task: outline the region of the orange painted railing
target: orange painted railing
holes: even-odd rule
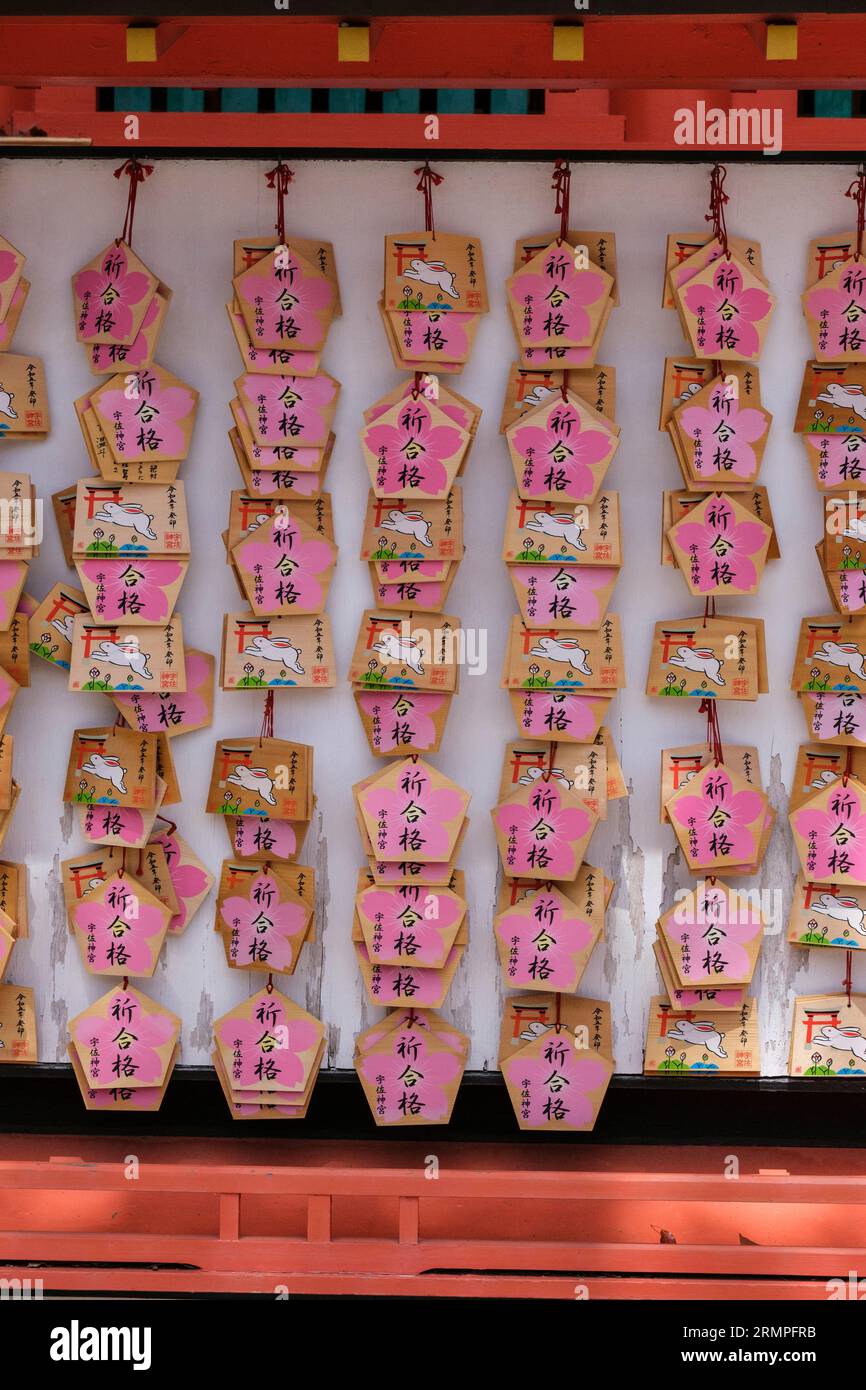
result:
[[[45,1291],[256,1293],[281,1297],[318,1292],[563,1298],[828,1299],[827,1282],[866,1267],[866,1153],[856,1150],[742,1149],[737,1157],[719,1148],[678,1148],[533,1146],[399,1142],[325,1143],[257,1140],[177,1140],[6,1136],[0,1139],[0,1278],[41,1278]]]

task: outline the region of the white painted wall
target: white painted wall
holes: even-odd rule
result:
[[[589,856],[618,882],[606,934],[584,978],[583,991],[613,1000],[618,1071],[640,1071],[648,997],[659,989],[651,949],[655,917],[688,876],[657,811],[661,745],[702,738],[704,718],[643,695],[653,620],[697,611],[680,577],[658,565],[661,490],[679,483],[671,446],[656,428],[663,357],[683,348],[676,317],[659,309],[664,234],[700,228],[707,194],[706,168],[698,166],[590,164],[573,172],[572,224],[616,230],[622,304],[610,320],[603,359],[616,365],[621,442],[607,482],[621,490],[626,562],[611,605],[623,618],[629,688],[615,701],[612,725],[633,794],[596,833]],[[470,231],[482,240],[493,307],[458,386],[486,412],[464,481],[467,552],[448,605],[469,625],[489,627],[490,664],[486,676],[463,679],[437,764],[474,794],[464,855],[471,914],[470,948],[444,1011],[473,1035],[471,1067],[494,1067],[501,994],[491,926],[498,862],[489,821],[505,741],[514,735],[508,697],[498,688],[503,646],[514,601],[500,553],[505,504],[512,474],[497,424],[513,341],[502,292],[516,236],[553,227],[549,164],[443,164],[445,181],[436,192],[436,220],[443,230]],[[761,477],[769,486],[784,557],[766,571],[759,596],[737,607],[766,617],[772,693],[755,704],[721,705],[722,735],[760,745],[763,776],[781,816],[759,883],[790,895],[795,866],[784,810],[804,722],[789,685],[799,617],[828,608],[812,546],[821,526],[821,506],[792,423],[808,342],[799,306],[807,240],[848,226],[850,167],[780,166],[769,159],[729,168],[728,227],[761,239],[766,272],[780,301],[761,365],[762,401],[776,415]],[[187,643],[217,652],[223,611],[239,606],[221,543],[230,489],[241,484],[228,442],[229,401],[241,365],[225,315],[233,237],[269,232],[274,208],[259,162],[159,160],[138,201],[135,248],[176,292],[158,352],[160,362],[202,391],[191,456],[184,468],[195,554],[180,600]],[[329,481],[341,554],[329,602],[340,673],[346,670],[362,608],[370,601],[368,576],[357,557],[367,480],[356,441],[362,410],[397,383],[377,316],[385,233],[416,227],[421,205],[409,162],[298,162],[288,201],[287,226],[300,235],[324,234],[335,242],[344,308],[329,337],[324,364],[343,382]],[[105,160],[13,160],[0,164],[0,231],[27,254],[32,291],[14,345],[44,357],[54,426],[47,444],[6,446],[9,462],[29,469],[42,497],[89,471],[71,401],[93,382],[74,336],[68,277],[120,230],[125,192]],[[34,659],[33,683],[14,708],[15,771],[25,790],[3,853],[27,861],[31,874],[32,939],[16,948],[8,978],[37,987],[42,1060],[65,1059],[66,1021],[104,991],[105,982],[87,975],[65,924],[58,860],[84,848],[60,799],[71,729],[112,719],[112,706],[100,696],[67,693],[62,675]],[[321,932],[286,991],[330,1024],[330,1065],[350,1066],[354,1034],[374,1016],[363,998],[350,937],[355,871],[361,860],[348,787],[374,768],[347,685],[332,691],[277,695],[276,733],[315,743],[319,824],[310,831],[305,858],[320,868]],[[149,991],[183,1017],[183,1062],[207,1063],[211,1022],[260,979],[228,971],[208,901],[183,939],[169,941]],[[176,817],[181,831],[215,871],[229,850],[225,828],[203,811],[215,733],[240,735],[260,727],[261,696],[219,693],[213,729],[182,737],[173,744],[185,800]],[[767,940],[757,977],[765,1075],[784,1074],[792,994],[839,986],[844,958],[835,952],[809,961],[779,936]],[[43,551],[31,570],[29,589],[40,597],[66,571],[49,508]]]

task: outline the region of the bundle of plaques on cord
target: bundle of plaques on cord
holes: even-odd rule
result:
[[[50,428],[46,380],[42,360],[31,354],[11,353],[12,343],[32,285],[22,274],[27,258],[4,237],[0,236],[0,440],[42,442],[47,439]]]
[[[321,356],[332,320],[342,314],[333,245],[329,241],[297,237],[285,231],[285,198],[294,174],[281,160],[265,175],[268,187],[275,190],[277,211],[275,235],[242,237],[233,242],[233,296],[226,308],[243,367],[231,405],[233,424],[229,437],[247,494],[283,502],[287,497],[311,500],[320,496],[335,439],[331,427],[341,385],[321,367]]]
[[[267,691],[261,736],[248,739],[219,739],[216,748],[206,810],[223,816],[234,856],[221,864],[214,927],[223,944],[227,968],[266,975],[262,988],[214,1023],[213,1064],[234,1119],[300,1118],[304,1117],[326,1043],[324,1025],[275,988],[273,975],[294,973],[304,943],[315,940],[316,877],[314,868],[297,863],[316,803],[313,794],[313,748],[273,737],[273,691]]]
[[[330,621],[324,610],[337,555],[330,494],[321,491],[334,440],[331,428],[340,385],[320,368],[320,356],[331,320],[341,311],[332,244],[288,236],[285,227],[285,196],[294,175],[281,161],[266,175],[268,186],[276,190],[276,236],[243,238],[234,242],[234,298],[226,308],[246,371],[236,382],[237,393],[230,405],[235,423],[229,435],[245,486],[231,493],[228,530],[223,534],[227,558],[238,587],[240,607],[224,616],[220,684],[224,690],[327,689],[336,683]]]
[[[112,483],[163,484],[174,482],[189,451],[198,404],[198,391],[156,363],[155,349],[171,298],[171,292],[131,248],[138,187],[154,169],[132,157],[115,171],[115,176],[130,178],[123,232],[71,278],[77,338],[85,348],[93,375],[107,379],[73,403],[93,472]]]
[[[571,170],[567,161],[557,160],[554,168],[555,210],[561,219],[558,235],[523,238],[516,244],[514,270],[507,282],[507,299],[518,347],[520,368],[530,370],[593,369],[612,308],[618,303],[616,280],[616,245],[613,233],[573,230],[569,228]]]
[[[419,179],[416,189],[424,195],[425,231],[392,234],[385,237],[383,298],[378,306],[394,365],[399,370],[429,374],[460,374],[469,359],[481,316],[489,310],[482,250],[479,239],[470,234],[436,232],[433,216],[433,191],[444,179],[426,163],[414,171]]]
[[[355,1065],[377,1125],[448,1122],[468,1053],[468,1038],[437,1017],[469,941],[464,875],[454,864],[467,827],[468,793],[417,756],[409,756],[362,780],[353,788],[357,822],[368,863],[358,874],[352,937],[368,1001],[393,1010],[382,1022],[357,1037]]]
[[[168,749],[165,734],[138,733],[121,725],[74,731],[63,800],[78,807],[81,831],[90,844],[86,852],[61,863],[67,921],[87,973],[118,977],[119,983],[70,1023],[69,1055],[86,1109],[158,1110],[178,1054],[180,1020],[129,983],[131,977],[152,978],[170,929],[180,930],[211,887],[208,874],[201,865],[195,889],[188,881],[185,901],[178,894],[167,854],[168,841],[155,823],[166,798],[179,800],[172,767],[160,761]]]

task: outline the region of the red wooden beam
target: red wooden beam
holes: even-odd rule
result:
[[[866,145],[866,118],[843,119],[798,117],[796,91],[615,91],[547,92],[544,115],[439,115],[437,140],[427,141],[424,115],[346,114],[235,114],[139,113],[139,138],[133,146],[126,140],[125,113],[54,109],[55,88],[43,88],[33,103],[10,110],[3,124],[6,130],[26,135],[35,127],[53,138],[88,138],[95,149],[144,149],[150,154],[175,150],[315,151],[333,150],[430,152],[491,151],[506,154],[603,152],[634,153],[660,152],[711,159],[733,148],[760,155],[760,146],[679,146],[674,139],[677,109],[704,101],[708,108],[754,108],[781,113],[782,150],[786,153],[830,152],[860,154]]]
[[[235,86],[504,87],[513,86],[600,87],[694,86],[696,82],[727,87],[862,87],[866,81],[866,14],[799,15],[799,57],[791,62],[766,60],[763,21],[748,13],[723,16],[592,17],[591,11],[585,16],[585,59],[581,62],[553,61],[552,18],[400,17],[372,21],[370,63],[339,64],[337,57],[337,22],[290,16],[184,20],[185,29],[154,64],[126,63],[124,19],[8,19],[0,24],[0,85],[98,85]]]

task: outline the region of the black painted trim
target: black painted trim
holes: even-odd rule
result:
[[[500,1073],[475,1072],[465,1075],[449,1126],[376,1129],[354,1070],[326,1071],[318,1078],[306,1120],[244,1123],[232,1119],[211,1067],[178,1067],[172,1077],[161,1110],[154,1115],[116,1114],[85,1110],[69,1065],[45,1064],[0,1067],[0,1132],[171,1137],[294,1137],[307,1140],[432,1140],[438,1142],[499,1142],[523,1144],[714,1144],[754,1146],[866,1147],[866,1081],[615,1076],[593,1133],[552,1135],[519,1131]]]

